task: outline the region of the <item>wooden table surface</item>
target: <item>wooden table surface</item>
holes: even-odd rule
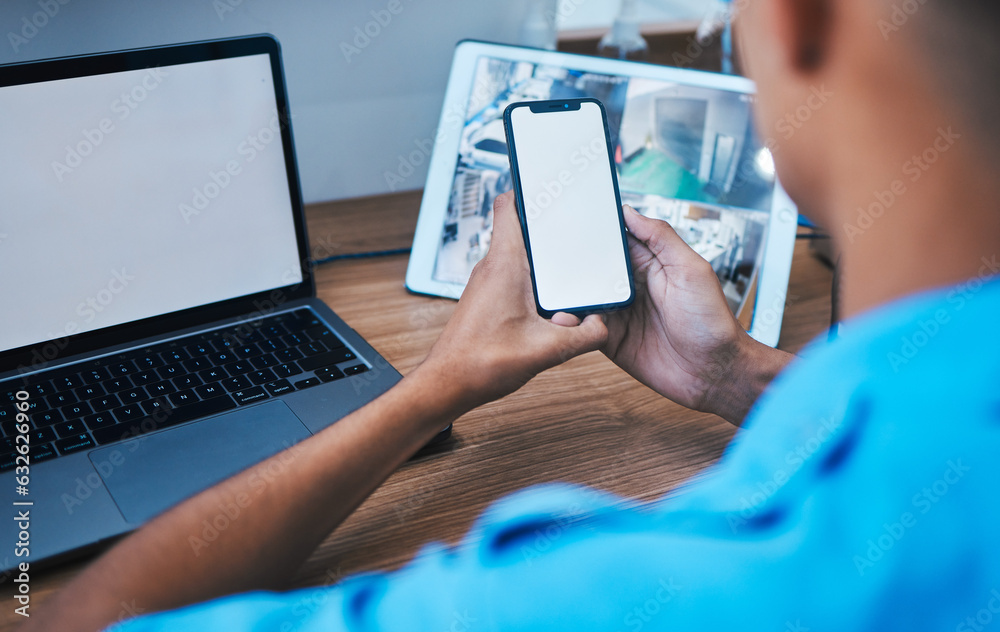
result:
[[[453,438],[433,453],[414,459],[401,468],[316,550],[289,586],[324,585],[359,571],[398,568],[412,558],[423,544],[435,540],[458,544],[484,507],[506,494],[529,485],[557,481],[585,484],[646,501],[658,498],[718,459],[735,429],[715,416],[697,413],[666,401],[628,376],[599,353],[592,353],[542,374],[517,393],[465,415],[455,423]],[[378,258],[341,260],[319,266],[317,274],[318,295],[405,375],[421,362],[455,307],[454,301],[408,294],[403,285],[408,256],[395,255]],[[314,259],[341,254],[410,247],[419,207],[420,192],[405,193],[317,205],[306,209]],[[831,272],[809,255],[805,239],[796,246],[780,348],[793,352],[824,331],[829,323]],[[83,567],[87,559],[32,574],[32,610],[42,609],[48,596]],[[0,632],[14,629],[21,619],[10,607],[0,610]]]

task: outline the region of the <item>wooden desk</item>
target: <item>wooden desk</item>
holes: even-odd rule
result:
[[[398,471],[317,549],[289,586],[325,585],[358,571],[398,568],[412,558],[422,545],[435,539],[457,544],[485,506],[506,494],[529,485],[553,481],[586,484],[643,500],[655,499],[715,462],[735,431],[718,417],[693,412],[668,402],[632,379],[599,353],[592,353],[545,373],[509,397],[469,413],[455,423],[454,437],[436,453],[413,460]],[[373,259],[336,261],[317,269],[318,295],[405,375],[421,362],[455,307],[454,301],[410,295],[403,285],[408,256],[402,255]],[[420,203],[420,192],[317,205],[308,209],[308,224],[314,257],[410,246]],[[831,273],[809,255],[804,240],[797,245],[780,348],[794,352],[825,329],[829,321]],[[85,560],[32,575],[32,610],[41,610],[47,597],[83,567]],[[21,619],[10,606],[0,610],[0,632],[12,631]]]

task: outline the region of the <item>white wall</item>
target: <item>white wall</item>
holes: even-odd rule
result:
[[[388,192],[386,173],[400,174],[400,160],[434,137],[454,45],[462,38],[515,42],[527,0],[0,0],[0,63],[264,32],[273,33],[282,43],[304,194],[307,202]],[[426,160],[399,182],[396,191],[424,187]],[[366,28],[375,37],[357,37]],[[383,25],[374,20],[372,11],[382,18]]]

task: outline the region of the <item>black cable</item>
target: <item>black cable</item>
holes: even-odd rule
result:
[[[407,254],[411,253],[411,248],[400,248],[394,249],[356,253],[334,255],[310,261],[315,266],[340,260],[360,259]]]

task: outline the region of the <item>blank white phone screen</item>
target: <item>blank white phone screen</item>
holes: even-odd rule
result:
[[[631,297],[628,264],[622,242],[621,228],[602,113],[597,103],[583,101],[578,109],[533,111],[528,107],[517,107],[511,113],[511,127],[524,206],[530,251],[539,305],[545,310],[556,311],[623,303]]]

